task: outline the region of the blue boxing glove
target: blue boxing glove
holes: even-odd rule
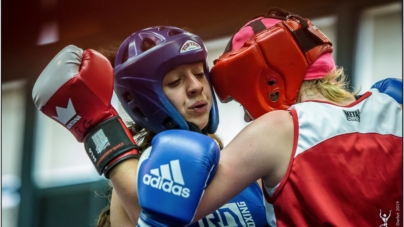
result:
[[[231,226],[246,227],[253,226],[260,227],[267,226],[266,213],[264,200],[264,196],[262,190],[260,186],[257,182],[255,182],[245,189],[239,194],[232,199],[227,203],[212,213],[201,219],[190,226],[191,227],[207,227],[214,226],[218,227]]]
[[[138,222],[138,226],[184,226],[191,223],[200,200],[206,187],[212,179],[217,169],[220,155],[220,151],[219,147],[214,140],[207,136],[202,134],[185,130],[169,130],[160,133],[155,136],[152,142],[152,146],[143,153],[139,161],[138,170],[138,191],[139,203],[142,210]]]
[[[389,78],[382,80],[375,83],[371,88],[375,88],[381,93],[382,93],[386,94],[395,99],[398,103],[402,105],[403,87],[402,79],[394,78]]]

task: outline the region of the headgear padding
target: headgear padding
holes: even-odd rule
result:
[[[270,111],[278,109],[287,109],[295,103],[302,82],[305,78],[307,72],[309,72],[308,78],[317,79],[324,71],[319,69],[327,70],[335,67],[331,55],[322,55],[333,52],[332,45],[329,39],[308,20],[277,8],[271,8],[266,15],[255,18],[241,28],[239,32],[233,36],[226,48],[225,53],[216,60],[211,72],[212,83],[221,102],[227,102],[234,99],[241,103],[255,119]],[[332,59],[332,66],[322,67],[323,63],[331,63]],[[311,66],[319,59],[319,65]]]

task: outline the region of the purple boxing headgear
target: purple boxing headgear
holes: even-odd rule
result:
[[[115,77],[114,90],[124,109],[135,122],[138,125],[156,133],[169,129],[177,128],[188,130],[191,128],[182,116],[172,104],[163,91],[162,82],[166,74],[175,67],[179,65],[199,62],[203,62],[204,66],[204,72],[210,84],[211,84],[207,62],[207,51],[201,38],[189,32],[179,28],[167,26],[158,26],[148,28],[135,32],[124,41],[119,48],[116,57],[114,71]],[[211,85],[212,97],[212,108],[210,112],[209,122],[206,128],[206,132],[210,133],[214,133],[217,129],[219,121],[217,103],[213,88]]]

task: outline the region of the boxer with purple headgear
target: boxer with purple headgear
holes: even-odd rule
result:
[[[151,146],[153,138],[154,147],[158,146],[157,139],[162,132],[178,129],[201,132],[212,137],[222,146],[220,140],[214,134],[219,122],[217,105],[214,91],[211,87],[209,70],[207,63],[207,51],[200,37],[182,29],[170,26],[156,26],[140,30],[132,34],[122,43],[113,59],[115,64],[114,71],[114,90],[120,102],[134,123],[133,133],[138,140],[141,154]],[[132,180],[143,179],[143,176],[136,177],[138,172],[136,161],[130,160],[117,167],[111,174],[111,181],[114,187],[110,205],[111,224],[129,226],[138,224],[137,219],[140,213],[138,201],[141,205],[147,203],[152,207],[156,206],[160,208],[165,207],[183,217],[187,209],[180,207],[177,202],[167,203],[173,194],[157,190],[148,184],[140,191],[138,186]],[[266,226],[264,203],[262,199],[263,194],[258,183],[254,182],[225,205],[201,220],[193,226],[209,226],[213,224],[221,226]],[[198,167],[194,164],[192,169],[187,168],[181,173],[186,184],[181,186],[189,188],[193,186],[192,181],[185,179],[186,175]],[[166,185],[176,183],[167,179],[170,174],[160,170]],[[164,152],[158,156],[164,158],[170,158],[170,152]],[[145,170],[145,176],[159,178]],[[179,143],[189,144],[186,139],[178,139]],[[150,206],[148,209],[143,209],[145,214],[151,214]],[[196,180],[203,177],[191,175]],[[137,184],[145,183],[141,180]],[[156,196],[160,192],[162,197]],[[141,222],[149,220],[144,218]],[[179,198],[174,194],[174,199]],[[120,174],[115,174],[119,170]]]

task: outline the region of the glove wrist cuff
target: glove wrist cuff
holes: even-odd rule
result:
[[[115,116],[99,124],[87,134],[84,140],[85,149],[91,161],[100,175],[104,174],[104,176],[108,178],[108,174],[111,169],[119,163],[129,158],[138,158],[138,147],[134,141],[132,135],[128,131],[119,116]]]

